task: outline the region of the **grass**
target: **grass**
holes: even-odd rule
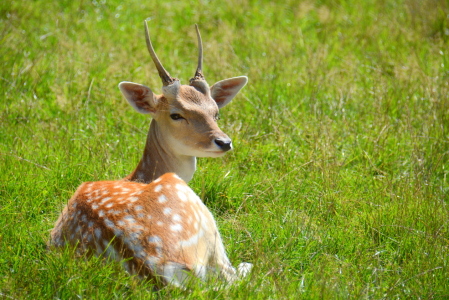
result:
[[[305,1],[289,0],[280,2],[247,0],[213,1],[4,1],[0,3],[0,121],[0,299],[124,299],[156,298],[225,299],[441,299],[449,297],[449,10],[448,2],[435,0]],[[200,195],[216,217],[230,257],[235,265],[244,260],[256,265],[251,277],[239,284],[219,292],[195,286],[188,293],[169,287],[155,294],[149,284],[130,277],[114,263],[105,264],[99,259],[74,259],[70,249],[60,252],[47,251],[45,245],[59,212],[81,182],[122,178],[131,171],[141,156],[150,119],[134,112],[118,91],[117,84],[122,80],[144,83],[159,92],[161,84],[144,45],[143,19],[151,17],[150,26],[156,51],[170,73],[185,82],[194,74],[197,49],[193,23],[199,23],[205,46],[204,72],[209,83],[233,76],[248,75],[250,82],[234,101],[222,111],[221,128],[233,138],[235,150],[222,159],[199,159],[199,168],[190,186]]]

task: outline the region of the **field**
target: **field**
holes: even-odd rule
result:
[[[229,0],[171,1],[102,0],[16,1],[0,2],[0,299],[377,299],[449,299],[449,5],[445,0],[298,1]],[[159,93],[162,85],[145,46],[143,20],[150,17],[149,25],[156,52],[169,72],[186,84],[195,72],[197,51],[194,24],[199,24],[204,44],[204,73],[209,83],[246,74],[250,82],[221,113],[220,128],[232,138],[235,150],[221,158],[200,158],[194,178],[189,184],[215,215],[232,264],[246,261],[255,264],[251,276],[236,285],[219,290],[194,285],[187,291],[169,287],[153,293],[151,285],[128,275],[117,263],[105,263],[100,259],[74,259],[73,250],[47,251],[46,246],[50,231],[64,205],[82,181],[121,179],[132,171],[142,155],[150,117],[136,113],[116,88],[120,81],[143,83]]]

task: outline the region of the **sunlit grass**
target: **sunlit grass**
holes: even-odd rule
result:
[[[449,244],[449,96],[449,5],[445,0],[359,1],[203,1],[4,1],[0,3],[0,82],[2,99],[0,103],[0,297],[17,299],[134,298],[316,299],[445,298],[449,296],[448,248]],[[150,119],[133,111],[120,94],[116,84],[123,80],[146,84],[159,93],[161,83],[147,53],[143,33],[143,20],[149,18],[156,51],[170,73],[185,83],[194,74],[196,54],[195,23],[199,23],[205,48],[204,72],[209,83],[233,76],[246,75],[250,81],[235,100],[221,111],[220,127],[233,139],[235,150],[222,159],[201,159],[191,185],[215,215],[232,263],[247,261],[255,265],[251,278],[225,290],[206,289],[201,285],[184,292],[171,287],[155,293],[150,285],[127,275],[116,263],[105,264],[99,259],[75,259],[70,249],[58,252],[45,250],[49,233],[63,206],[81,182],[121,178],[131,172],[141,155]]]

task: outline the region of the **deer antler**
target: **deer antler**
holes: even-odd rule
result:
[[[197,24],[195,24],[196,31],[198,40],[198,46],[199,50],[198,57],[198,64],[197,69],[195,73],[194,80],[205,80],[204,76],[202,72],[203,54],[203,50],[202,41],[199,29]]]
[[[198,41],[198,64],[194,77],[190,79],[190,85],[193,86],[202,92],[202,93],[207,94],[210,92],[209,87],[202,72],[203,54],[203,50],[202,41],[198,26],[196,23],[195,25]]]
[[[165,69],[158,58],[154,50],[151,42],[148,27],[146,19],[144,22],[145,28],[146,38],[146,42],[148,50],[157,69],[160,77],[162,80],[164,86],[167,86],[173,84],[177,79],[170,76],[170,75]]]

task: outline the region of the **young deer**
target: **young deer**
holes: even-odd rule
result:
[[[144,155],[136,170],[126,180],[90,182],[83,183],[68,202],[51,233],[50,246],[62,247],[67,244],[75,247],[79,253],[102,255],[122,262],[129,273],[152,280],[158,285],[173,284],[181,287],[191,273],[202,279],[212,272],[231,282],[248,273],[253,265],[246,263],[239,264],[238,270],[233,268],[227,256],[213,216],[198,197],[180,177],[167,171],[176,172],[187,181],[192,177],[195,167],[195,156],[219,156],[231,148],[231,141],[216,125],[218,109],[229,102],[246,82],[246,77],[234,78],[222,81],[209,88],[201,72],[202,50],[201,39],[197,28],[200,53],[197,71],[189,86],[181,85],[164,70],[153,50],[145,23],[148,47],[164,84],[163,95],[156,96],[145,86],[127,82],[120,84],[120,88],[130,103],[140,112],[153,114],[153,118]]]
[[[243,76],[222,80],[209,87],[202,72],[202,66],[203,54],[201,37],[197,25],[196,27],[199,51],[197,69],[189,85],[181,85],[179,80],[170,76],[159,60],[152,46],[146,22],[145,23],[146,41],[148,50],[157,69],[163,84],[161,96],[154,94],[150,88],[140,84],[129,82],[120,82],[119,88],[127,100],[138,112],[151,115],[152,119],[143,156],[135,170],[124,180],[147,183],[168,172],[176,173],[186,182],[191,180],[196,168],[196,157],[218,157],[223,155],[232,148],[231,139],[217,126],[218,110],[230,102],[247,82],[247,77]]]
[[[237,270],[233,268],[227,256],[213,216],[196,194],[176,174],[168,173],[148,184],[123,181],[110,181],[86,182],[81,185],[67,204],[52,230],[50,245],[54,247],[62,247],[68,244],[75,247],[79,253],[102,255],[122,262],[128,272],[153,281],[159,287],[168,284],[183,286],[190,273],[202,279],[211,274],[217,275],[230,283],[247,274],[251,269],[252,265],[248,263],[241,263]]]

